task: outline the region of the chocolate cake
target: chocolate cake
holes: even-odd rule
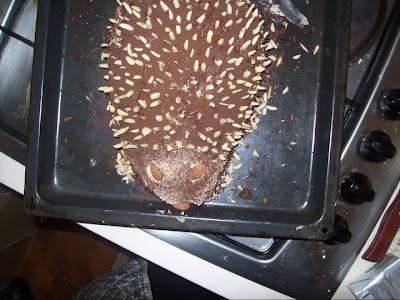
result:
[[[237,0],[202,1],[198,0],[174,0],[152,1],[128,0],[124,2],[119,1],[115,16],[110,21],[108,43],[104,44],[101,67],[109,71],[105,76],[107,84],[98,89],[110,97],[107,109],[112,115],[110,126],[117,141],[114,147],[117,151],[117,171],[128,182],[137,179],[150,191],[166,202],[184,209],[190,204],[200,205],[216,197],[219,191],[230,183],[230,175],[225,175],[236,146],[257,127],[259,117],[266,109],[269,87],[262,84],[264,74],[271,62],[266,52],[277,47],[274,41],[268,39],[269,31],[274,25],[266,24],[255,5],[249,1]]]

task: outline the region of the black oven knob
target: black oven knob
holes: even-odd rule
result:
[[[393,158],[396,154],[396,149],[388,135],[380,131],[372,131],[362,136],[359,147],[359,153],[361,157],[368,161],[373,162],[382,162],[388,159]]]
[[[379,104],[379,110],[381,114],[385,119],[392,120],[400,120],[400,89],[395,89],[389,91],[383,95]]]
[[[371,183],[367,176],[357,172],[354,172],[349,175],[344,177],[341,182],[340,187],[340,195],[341,199],[347,202],[354,204],[361,204],[365,202],[369,202],[373,200],[375,196],[375,192],[372,187]]]
[[[335,216],[333,232],[329,239],[325,240],[325,243],[329,245],[345,244],[349,242],[351,240],[352,236],[347,221],[341,216],[337,214]]]

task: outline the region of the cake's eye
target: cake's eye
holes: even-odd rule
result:
[[[192,166],[189,173],[189,178],[194,181],[199,179],[203,177],[207,170],[207,166],[203,164],[199,164]]]
[[[164,175],[161,170],[158,169],[154,164],[150,164],[150,166],[148,168],[148,172],[150,177],[155,180],[157,181],[161,181],[164,176]]]

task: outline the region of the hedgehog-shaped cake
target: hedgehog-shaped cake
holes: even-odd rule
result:
[[[190,204],[200,205],[216,197],[219,191],[228,185],[230,180],[224,178],[235,148],[245,136],[257,128],[259,117],[265,110],[268,97],[268,88],[262,85],[263,75],[271,62],[267,55],[267,51],[277,47],[268,37],[264,21],[255,5],[246,0],[219,0],[215,1],[187,0],[172,0],[152,1],[128,0],[124,2],[119,1],[115,16],[109,29],[109,42],[104,47],[102,68],[108,69],[108,74],[104,76],[108,84],[98,89],[108,95],[109,101],[107,109],[112,115],[110,124],[114,136],[118,141],[114,147],[119,151],[117,155],[117,171],[128,182],[137,179],[150,191],[162,200],[183,210],[188,208]]]

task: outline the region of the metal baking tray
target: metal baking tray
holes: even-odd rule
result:
[[[30,128],[25,197],[28,211],[36,215],[66,218],[83,222],[185,231],[206,232],[253,236],[278,236],[307,239],[327,239],[331,233],[339,166],[339,156],[341,148],[342,115],[346,77],[348,25],[347,14],[341,1],[294,1],[312,24],[303,29],[291,24],[286,29],[285,38],[278,42],[285,63],[271,74],[271,80],[276,83],[276,95],[270,104],[279,108],[263,117],[258,130],[246,139],[246,147],[238,151],[242,159],[242,169],[234,175],[234,182],[215,200],[200,207],[193,207],[183,214],[144,190],[139,184],[124,184],[114,170],[116,152],[112,147],[114,141],[108,126],[108,116],[105,108],[108,99],[96,90],[102,83],[102,72],[98,67],[100,60],[100,44],[105,40],[108,18],[114,14],[116,3],[108,0],[86,1],[61,0],[57,1],[39,0],[30,113]],[[246,188],[245,196],[236,188],[238,184]],[[317,44],[321,49],[313,56],[311,52]],[[310,54],[301,49],[300,42],[309,48]],[[257,160],[251,153],[256,148],[260,156]],[[292,55],[302,54],[301,60],[293,60]],[[289,85],[289,91],[285,96],[280,92]]]

